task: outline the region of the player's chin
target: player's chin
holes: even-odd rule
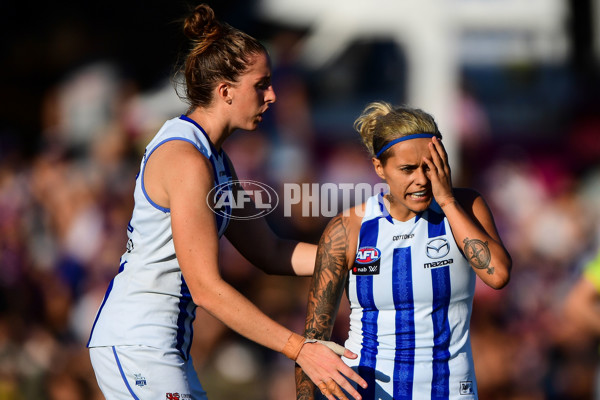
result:
[[[262,118],[256,118],[248,123],[248,125],[245,129],[245,130],[250,131],[254,131],[258,129],[259,125],[262,120]]]
[[[430,196],[426,196],[418,197],[409,196],[408,199],[409,203],[411,204],[411,208],[415,211],[419,212],[424,211],[430,206],[432,199]]]

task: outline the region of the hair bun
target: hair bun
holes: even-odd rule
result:
[[[190,15],[185,20],[183,29],[185,36],[192,40],[207,39],[215,37],[219,32],[220,28],[220,24],[216,18],[214,12],[211,7],[205,4],[201,4],[196,6]]]

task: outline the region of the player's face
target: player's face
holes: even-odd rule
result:
[[[378,159],[373,159],[374,166],[377,174],[386,181],[390,188],[390,211],[393,217],[399,220],[404,221],[427,209],[433,198],[430,179],[427,177],[428,165],[423,161],[423,157],[432,158],[428,146],[431,140],[427,138],[412,139],[396,144],[389,149],[393,153],[386,161],[384,166]]]
[[[271,72],[270,61],[268,57],[265,53],[260,53],[252,56],[250,60],[250,66],[231,90],[232,98],[232,104],[235,108],[232,113],[232,124],[237,128],[251,131],[256,129],[263,118],[263,114],[268,108],[270,104],[276,102],[276,96],[271,83]]]

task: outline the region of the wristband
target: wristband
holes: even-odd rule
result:
[[[288,339],[288,340],[282,351],[284,355],[294,361],[296,360],[305,342],[305,338],[293,332]]]

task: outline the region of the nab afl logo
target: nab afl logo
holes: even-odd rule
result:
[[[374,247],[360,247],[357,252],[355,262],[352,268],[352,273],[356,275],[378,275],[380,271],[380,265],[381,251]]]
[[[381,256],[380,250],[374,247],[362,247],[357,251],[356,260],[357,263],[365,265],[372,264],[379,260]]]

